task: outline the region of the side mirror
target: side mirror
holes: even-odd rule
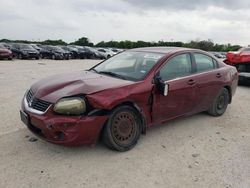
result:
[[[160,82],[159,83],[159,88],[161,95],[166,96],[168,95],[169,87],[168,83],[165,81],[166,82],[162,81]]]
[[[161,95],[166,96],[168,95],[169,90],[169,86],[167,82],[168,81],[163,81],[160,76],[156,76],[155,80],[155,84],[157,85],[158,90],[159,90]]]

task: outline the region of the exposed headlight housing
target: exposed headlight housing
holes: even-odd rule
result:
[[[54,108],[54,112],[59,113],[57,114],[68,115],[81,115],[85,113],[86,111],[86,103],[84,99],[79,97],[71,97],[69,98],[63,98],[58,101],[55,105]]]

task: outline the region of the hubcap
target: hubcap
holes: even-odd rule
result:
[[[225,96],[223,95],[221,95],[218,99],[217,107],[219,110],[224,108],[225,104]]]
[[[135,138],[136,134],[136,122],[135,118],[133,114],[128,112],[121,112],[114,117],[112,128],[112,133],[116,142],[119,144],[129,144]]]

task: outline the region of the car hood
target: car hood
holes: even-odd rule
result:
[[[82,72],[77,72],[65,74],[57,75],[43,79],[35,83],[31,88],[35,95],[35,97],[49,102],[54,103],[61,98],[65,97],[70,96],[85,94],[92,94],[103,90],[125,86],[133,83],[135,83],[131,81],[123,80],[116,78],[98,74],[93,72],[87,71],[80,71]]]

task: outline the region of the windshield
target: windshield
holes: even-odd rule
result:
[[[64,50],[59,47],[55,46],[48,46],[48,49],[58,52],[64,53]]]
[[[20,44],[20,48],[23,49],[33,50],[35,49],[31,46],[26,44]]]
[[[6,47],[4,45],[0,44],[0,48],[2,49],[6,49]]]
[[[92,68],[92,70],[96,71],[97,73],[104,74],[109,74],[110,76],[114,76],[122,78],[129,80],[137,81],[142,80],[158,61],[160,58],[164,56],[164,54],[155,53],[143,52],[131,52],[127,51],[117,55]]]

